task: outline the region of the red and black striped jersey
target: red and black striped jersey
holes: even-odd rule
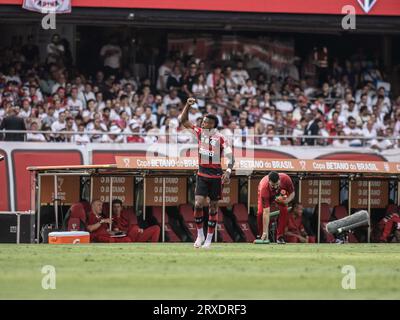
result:
[[[193,129],[196,136],[198,140],[199,148],[199,168],[198,175],[201,176],[211,178],[219,178],[222,176],[223,172],[221,164],[223,157],[224,150],[226,150],[228,146],[228,142],[226,138],[219,132],[216,129],[206,130],[196,126]]]

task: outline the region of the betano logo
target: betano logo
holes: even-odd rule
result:
[[[357,0],[359,4],[364,11],[367,15],[374,6],[377,2],[379,0]]]

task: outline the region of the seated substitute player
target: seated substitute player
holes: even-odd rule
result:
[[[382,220],[383,228],[383,229],[382,233],[380,237],[380,242],[391,242],[395,237],[396,241],[396,242],[400,242],[400,217],[398,213],[394,213],[386,215]]]
[[[278,244],[284,244],[285,242],[284,237],[288,214],[288,204],[293,200],[295,195],[293,183],[290,177],[286,174],[272,171],[260,181],[258,188],[258,210],[257,214],[258,234],[261,238],[261,240],[268,240],[270,207],[274,201],[278,206],[280,213],[278,220],[277,235],[276,239]]]
[[[218,206],[218,202],[221,198],[223,184],[229,183],[230,177],[234,163],[234,159],[231,148],[228,143],[227,139],[217,130],[218,124],[218,118],[214,115],[208,114],[203,117],[201,124],[201,128],[192,124],[188,119],[188,113],[190,108],[195,102],[195,98],[188,98],[185,106],[179,118],[180,122],[187,128],[193,130],[197,137],[199,146],[199,168],[196,179],[195,198],[195,210],[194,215],[198,233],[197,238],[194,244],[194,248],[210,248],[215,229],[217,222]],[[208,224],[207,237],[205,238],[203,230],[203,207],[207,204],[206,199],[208,196],[210,200],[209,209],[209,219]],[[223,152],[229,161],[227,170],[224,173],[221,166],[222,156]]]
[[[95,199],[97,200],[92,201],[91,207],[91,211],[89,215],[86,228],[90,233],[90,238],[91,242],[108,242],[112,243],[117,242],[131,242],[131,240],[128,236],[118,237],[112,237],[113,233],[109,231],[109,226],[111,222],[109,218],[102,218],[102,210],[103,204],[101,200]]]
[[[145,229],[140,228],[136,225],[130,224],[129,219],[128,212],[122,212],[123,205],[121,200],[115,199],[112,203],[112,223],[113,231],[118,232],[124,232],[130,238],[132,242],[158,242],[160,234],[160,226],[156,225],[151,226]]]
[[[314,243],[316,239],[312,236],[308,235],[305,229],[302,221],[303,217],[302,212],[303,214],[303,207],[301,203],[296,203],[292,205],[292,209],[289,213],[288,221],[285,232],[285,240],[290,243]]]

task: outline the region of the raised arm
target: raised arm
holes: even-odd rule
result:
[[[188,98],[186,102],[185,106],[182,112],[179,116],[178,119],[183,125],[185,127],[189,129],[193,129],[194,125],[188,120],[188,114],[190,107],[197,101],[193,98]]]

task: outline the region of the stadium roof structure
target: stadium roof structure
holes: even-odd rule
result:
[[[205,31],[262,32],[288,32],[322,34],[341,34],[348,31],[342,29],[343,14],[322,14],[254,12],[216,11],[188,10],[143,9],[131,8],[81,7],[74,6],[70,14],[61,14],[57,16],[57,23],[75,24],[82,26],[122,26],[169,30]],[[357,30],[351,30],[352,34],[400,34],[400,19],[395,16],[362,15],[357,15]],[[25,10],[20,5],[0,4],[0,13],[3,23],[41,23],[42,15]]]

